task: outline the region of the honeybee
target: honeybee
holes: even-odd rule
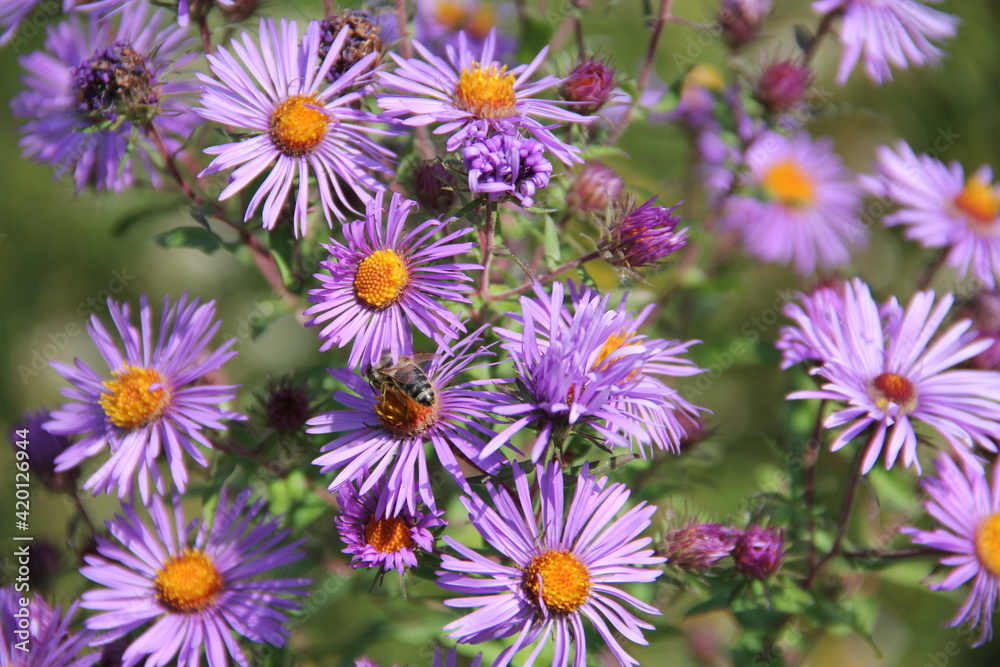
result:
[[[429,407],[434,405],[435,399],[435,391],[427,376],[418,364],[430,359],[437,355],[429,354],[419,354],[400,356],[396,364],[392,364],[391,355],[387,350],[382,356],[379,361],[368,369],[366,376],[370,384],[382,394],[389,385],[410,398],[418,404]]]

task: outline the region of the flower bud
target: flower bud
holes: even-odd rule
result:
[[[698,523],[671,532],[665,537],[664,552],[670,564],[691,572],[703,572],[731,553],[736,543],[736,539],[729,528],[716,523]]]
[[[770,111],[786,111],[794,107],[804,99],[814,75],[808,66],[797,64],[789,59],[772,63],[766,67],[754,89],[754,97]]]
[[[589,59],[578,64],[562,83],[561,92],[564,99],[573,103],[569,109],[581,114],[592,114],[601,108],[610,98],[615,86],[614,71],[600,59]]]
[[[285,377],[277,381],[270,381],[265,394],[261,399],[267,424],[280,433],[289,434],[304,430],[306,421],[311,417],[313,412],[309,393],[304,385],[294,383]]]
[[[655,266],[661,261],[685,245],[687,229],[675,231],[680,218],[670,215],[677,207],[669,208],[654,205],[656,196],[642,205],[621,215],[605,232],[600,244],[606,261],[619,268],[632,269]]]
[[[771,9],[771,0],[722,0],[719,22],[724,39],[731,48],[738,49],[755,40],[759,33],[760,29]]]
[[[783,532],[774,528],[764,528],[753,524],[738,536],[732,554],[738,571],[746,577],[756,579],[764,579],[769,577],[779,570],[783,561]]]
[[[585,164],[567,194],[567,205],[571,208],[580,212],[603,211],[617,200],[624,188],[624,180],[615,170],[597,161],[590,161]]]
[[[415,199],[422,208],[437,215],[442,215],[448,212],[457,202],[457,198],[453,188],[456,184],[456,180],[451,172],[440,163],[435,161],[426,161],[417,167],[411,175],[411,183]]]

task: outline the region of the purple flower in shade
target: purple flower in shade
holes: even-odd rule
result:
[[[610,306],[610,295],[601,296],[591,289],[570,285],[572,307],[564,307],[564,286],[554,282],[551,295],[536,285],[536,298],[521,297],[522,314],[507,313],[523,327],[521,332],[495,328],[514,364],[523,389],[510,404],[496,408],[496,413],[518,418],[492,440],[484,453],[493,453],[525,427],[535,426],[540,430],[532,449],[532,460],[537,462],[554,439],[559,446],[569,433],[587,426],[609,446],[631,447],[636,444],[644,457],[647,445],[676,452],[684,431],[677,416],[681,413],[697,414],[697,409],[659,378],[694,375],[703,371],[681,356],[695,341],[682,342],[647,338],[636,331],[652,309],[650,305],[637,315],[625,310],[624,301],[615,309]]]
[[[981,630],[973,646],[978,646],[992,639],[992,618],[1000,588],[1000,466],[993,466],[992,484],[982,470],[974,466],[959,467],[954,460],[941,453],[935,460],[937,477],[923,477],[921,483],[927,497],[924,501],[924,509],[940,525],[932,531],[907,526],[901,529],[914,543],[943,551],[940,565],[953,568],[942,581],[929,585],[932,590],[953,590],[972,579],[969,596],[948,625],[953,628],[964,623]]]
[[[861,194],[854,177],[837,156],[829,139],[814,140],[804,131],[789,139],[775,132],[765,132],[746,151],[748,187],[760,189],[763,199],[748,195],[730,196],[721,225],[739,233],[748,252],[762,261],[792,264],[797,272],[804,275],[820,269],[836,268],[849,263],[851,248],[866,241],[866,229],[856,216],[861,203]]]
[[[124,354],[100,320],[94,315],[87,329],[110,370],[110,377],[98,373],[78,359],[74,367],[53,360],[52,367],[74,386],[62,393],[73,401],[52,412],[44,428],[55,435],[78,435],[82,438],[56,458],[56,472],[70,469],[110,447],[111,457],[87,481],[83,488],[109,494],[116,486],[120,498],[131,494],[137,482],[143,502],[150,496],[150,475],[161,494],[165,488],[157,464],[162,452],[166,457],[174,484],[183,493],[188,478],[183,456],[186,451],[201,467],[209,463],[196,444],[212,449],[212,442],[202,433],[202,429],[226,429],[223,420],[246,418],[220,406],[235,397],[237,385],[204,384],[202,379],[237,353],[229,350],[234,338],[212,352],[206,348],[221,322],[215,320],[215,302],[199,305],[198,299],[188,302],[186,293],[174,306],[164,297],[159,330],[153,327],[153,313],[144,294],[140,300],[140,329],[133,328],[129,306],[108,300],[109,311],[124,345]]]
[[[784,370],[802,362],[813,362],[820,363],[827,358],[826,342],[834,336],[834,331],[839,328],[841,314],[843,310],[843,283],[833,285],[821,285],[809,294],[799,294],[801,306],[793,303],[786,304],[783,309],[783,313],[795,322],[795,326],[786,326],[781,328],[775,347],[783,352],[780,368]],[[816,332],[823,332],[821,337]]]
[[[104,632],[93,644],[106,645],[152,622],[151,626],[130,644],[123,656],[123,665],[135,665],[148,655],[146,664],[166,664],[176,658],[178,667],[195,667],[200,664],[203,650],[209,667],[227,667],[226,651],[239,666],[247,667],[247,657],[235,642],[234,632],[254,642],[283,646],[288,635],[286,611],[302,607],[295,597],[305,595],[311,580],[284,578],[259,579],[265,573],[298,561],[303,553],[297,549],[305,540],[284,543],[290,531],[279,529],[279,520],[265,513],[263,500],[248,505],[249,489],[230,502],[223,490],[210,526],[198,519],[186,524],[179,497],[174,498],[170,510],[159,495],[147,505],[153,528],[141,520],[133,506],[106,524],[119,545],[97,536],[97,555],[87,556],[80,574],[103,587],[83,593],[82,607],[101,611],[85,621],[87,628]]]
[[[738,49],[754,41],[757,37],[772,7],[771,0],[722,0],[719,18],[719,26],[726,41],[732,48]]]
[[[990,347],[981,352],[970,360],[970,365],[975,368],[985,370],[1000,370],[1000,291],[982,291],[974,295],[960,311],[959,316],[971,318],[977,338],[990,341]]]
[[[347,546],[343,552],[351,555],[351,563],[353,567],[379,568],[385,571],[395,569],[402,575],[406,567],[417,567],[417,548],[428,552],[433,550],[434,538],[429,529],[448,523],[440,518],[444,510],[433,510],[412,512],[404,508],[397,515],[389,516],[388,509],[395,501],[386,488],[384,477],[365,494],[359,494],[356,483],[349,483],[341,487],[337,497],[340,513],[336,520],[336,526],[341,538]],[[360,477],[368,478],[367,470]]]
[[[946,262],[955,268],[961,277],[971,274],[987,287],[994,288],[1000,275],[1000,186],[994,184],[992,168],[985,166],[966,179],[961,166],[956,162],[947,165],[924,154],[917,156],[905,142],[898,142],[895,152],[887,145],[877,149],[876,176],[863,176],[860,181],[871,194],[891,200],[900,205],[901,209],[883,218],[886,225],[903,225],[905,237],[929,248],[947,248]]]
[[[101,659],[100,653],[92,653],[83,656],[79,655],[93,638],[93,632],[86,630],[76,633],[70,633],[70,623],[77,607],[77,602],[72,605],[65,616],[61,616],[60,608],[52,609],[39,597],[30,597],[9,587],[0,588],[0,665],[22,667],[90,667]]]
[[[544,158],[544,145],[533,139],[519,136],[516,132],[498,132],[490,136],[488,124],[484,122],[472,123],[462,149],[463,162],[468,172],[468,182],[471,193],[486,194],[490,201],[498,201],[509,193],[523,208],[532,206],[536,192],[547,187],[552,171],[551,163]]]
[[[509,71],[494,59],[496,31],[490,33],[479,55],[474,54],[465,35],[461,32],[457,48],[449,48],[447,61],[436,56],[417,41],[413,45],[423,58],[404,59],[390,53],[398,68],[393,72],[379,72],[380,83],[387,89],[401,94],[383,93],[378,96],[378,102],[391,118],[401,118],[404,125],[417,126],[443,122],[434,132],[450,134],[447,144],[448,151],[457,150],[465,140],[475,120],[485,120],[492,127],[501,129],[511,125],[533,136],[555,157],[565,163],[581,162],[579,149],[558,139],[551,131],[553,123],[590,122],[590,118],[562,108],[554,102],[532,98],[538,93],[562,83],[557,77],[546,76],[534,82],[528,81],[540,66],[548,50],[544,48],[529,65],[519,65]]]
[[[737,533],[735,543],[732,550],[732,554],[737,570],[746,577],[754,579],[765,579],[776,573],[782,565],[784,554],[783,532],[774,528],[765,528],[756,525],[752,525],[744,531]]]
[[[406,232],[406,219],[416,204],[394,193],[386,211],[383,205],[383,196],[380,192],[367,206],[366,218],[344,225],[345,245],[333,240],[325,247],[331,256],[319,266],[330,274],[315,274],[322,287],[310,291],[309,301],[316,304],[306,309],[307,326],[320,325],[321,351],[354,342],[348,363],[352,369],[362,363],[375,364],[386,349],[395,358],[412,348],[412,326],[440,344],[466,330],[455,314],[435,299],[444,298],[463,303],[470,303],[462,294],[469,291],[472,279],[466,272],[481,269],[481,265],[469,263],[430,263],[464,254],[477,245],[473,242],[458,242],[472,230],[468,227],[444,234],[435,241],[434,236],[446,229],[449,221],[429,220]]]
[[[189,94],[195,90],[192,82],[163,80],[172,70],[189,60],[179,55],[193,42],[181,27],[166,24],[167,14],[161,11],[148,15],[145,2],[129,6],[113,17],[82,21],[77,14],[47,29],[45,49],[20,57],[25,87],[12,101],[13,115],[28,120],[21,128],[24,157],[53,166],[57,178],[72,172],[77,192],[88,186],[101,190],[120,191],[135,184],[138,174],[148,174],[154,186],[160,184],[159,171],[149,154],[159,140],[167,151],[177,153],[200,121],[190,111]],[[134,143],[139,149],[131,152]]]
[[[367,94],[372,75],[368,71],[378,55],[370,52],[330,85],[324,78],[340,57],[349,28],[342,29],[323,62],[319,62],[320,23],[311,21],[301,42],[295,21],[282,19],[277,28],[272,18],[261,18],[259,47],[247,32],[232,46],[235,57],[224,48],[207,57],[216,79],[198,74],[204,84],[201,102],[204,108],[194,110],[205,118],[251,131],[247,139],[208,148],[205,152],[217,156],[201,175],[210,174],[236,167],[219,200],[225,200],[255,181],[265,170],[271,169],[251,200],[244,219],[249,221],[263,201],[263,227],[273,230],[297,177],[298,182],[294,207],[294,227],[296,236],[306,235],[310,175],[316,179],[320,206],[328,224],[332,227],[331,214],[343,220],[346,216],[341,206],[354,211],[348,200],[351,193],[364,203],[372,199],[368,192],[385,189],[369,172],[392,173],[383,163],[393,155],[366,135],[385,135],[391,132],[367,126],[376,120],[376,115],[352,107]]]
[[[51,434],[41,426],[50,420],[50,414],[46,409],[35,412],[26,413],[19,422],[12,426],[10,432],[10,443],[18,461],[26,460],[32,473],[50,489],[71,491],[75,489],[76,471],[55,472],[55,459],[71,446],[70,439],[64,436]]]
[[[668,208],[654,205],[656,196],[641,205],[621,214],[610,227],[606,228],[599,246],[608,262],[619,268],[632,269],[655,267],[668,256],[685,246],[687,237],[687,228],[677,231],[678,218],[671,215],[677,207]]]
[[[576,480],[575,493],[565,516],[564,477],[554,462],[548,467],[536,466],[537,489],[541,498],[538,516],[532,506],[532,492],[525,473],[516,465],[513,470],[516,495],[487,483],[490,503],[477,496],[462,497],[472,522],[488,544],[513,562],[505,566],[445,536],[444,540],[460,557],[444,554],[437,584],[447,590],[469,596],[444,601],[449,607],[477,609],[443,628],[461,643],[475,643],[517,635],[516,640],[500,654],[493,667],[507,666],[519,651],[538,641],[527,664],[531,664],[547,642],[550,634],[555,635],[553,665],[585,665],[587,653],[583,619],[588,617],[621,666],[638,664],[625,652],[607,624],[630,641],[645,645],[642,630],[654,627],[633,616],[620,602],[652,615],[660,612],[612,584],[653,582],[662,571],[641,567],[665,562],[647,547],[652,539],[638,537],[648,526],[656,507],[640,503],[616,520],[612,519],[625,505],[630,494],[625,485],[590,476],[586,464]]]
[[[333,397],[344,409],[324,413],[309,421],[308,433],[335,433],[340,435],[322,448],[323,454],[313,461],[324,472],[339,471],[328,489],[334,493],[351,480],[363,480],[356,493],[368,494],[385,473],[387,491],[394,500],[385,509],[386,516],[397,516],[405,509],[411,517],[417,514],[417,497],[434,510],[435,504],[427,463],[426,442],[431,444],[440,462],[464,489],[469,489],[457,459],[463,458],[491,475],[507,461],[495,451],[488,454],[481,452],[494,432],[479,421],[496,422],[488,414],[507,397],[500,392],[475,389],[484,381],[473,381],[452,385],[452,381],[481,357],[490,354],[484,347],[469,351],[482,333],[481,329],[451,347],[443,343],[423,371],[433,392],[432,405],[421,404],[392,382],[373,387],[355,373],[342,369],[328,371],[352,392],[335,391]]]
[[[932,43],[954,37],[960,18],[932,9],[917,0],[815,0],[811,7],[819,14],[842,13],[843,19],[839,33],[843,51],[836,80],[841,85],[845,83],[858,61],[863,57],[865,74],[877,85],[892,79],[890,64],[901,69],[913,66],[936,65],[940,63],[942,52]]]
[[[989,340],[970,341],[965,334],[970,328],[970,320],[961,320],[935,338],[938,328],[947,316],[954,299],[949,293],[935,303],[934,291],[917,292],[904,310],[893,299],[880,310],[867,285],[856,279],[844,289],[839,326],[830,327],[829,321],[799,321],[805,339],[818,341],[817,348],[824,354],[821,365],[810,371],[826,381],[820,390],[799,391],[789,395],[789,399],[827,399],[848,404],[825,420],[824,426],[831,429],[847,425],[831,444],[832,451],[842,448],[867,428],[874,427],[862,463],[862,472],[868,472],[884,449],[887,470],[900,458],[903,466],[919,465],[916,452],[918,442],[913,421],[923,422],[940,433],[959,454],[967,456],[976,443],[988,451],[997,452],[995,440],[1000,439],[1000,372],[952,369],[990,346]]]
[[[737,541],[737,536],[731,528],[715,523],[698,523],[674,530],[665,536],[664,553],[669,564],[691,572],[705,572],[731,553]]]

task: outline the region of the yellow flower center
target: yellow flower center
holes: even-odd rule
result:
[[[404,391],[392,384],[386,383],[382,388],[375,407],[376,414],[380,422],[389,430],[402,437],[412,437],[420,434],[436,422],[438,411],[438,393],[434,394],[434,403],[429,406],[422,405],[416,401]]]
[[[513,74],[507,74],[505,65],[498,70],[496,64],[484,67],[478,63],[473,63],[471,69],[464,67],[455,88],[454,101],[458,107],[471,113],[480,118],[501,119],[509,118],[517,113],[516,105],[517,99],[514,88],[515,78]]]
[[[604,344],[591,368],[592,371],[597,370],[606,370],[616,359],[612,359],[602,365],[605,359],[623,346],[628,341],[633,337],[623,331],[618,334],[611,335]]]
[[[917,395],[915,386],[907,377],[894,373],[882,373],[871,382],[870,392],[880,410],[888,413],[892,404],[898,405],[903,413],[911,412],[916,406]]]
[[[955,197],[954,202],[955,207],[966,216],[970,223],[981,226],[994,225],[1000,212],[1000,197],[991,185],[986,183],[977,176],[973,176],[968,179],[962,191]]]
[[[131,429],[142,426],[158,418],[170,404],[170,393],[161,375],[154,369],[136,367],[126,364],[123,370],[113,371],[114,379],[103,382],[104,387],[110,392],[101,394],[99,401],[105,413],[111,422],[120,428]],[[152,385],[159,385],[154,390]]]
[[[224,583],[221,575],[208,555],[199,550],[186,550],[177,556],[169,558],[158,571],[154,582],[157,600],[175,612],[195,612],[203,610],[213,604],[218,594],[222,591]]]
[[[291,157],[298,157],[309,153],[324,140],[331,119],[326,113],[314,107],[323,106],[314,96],[297,95],[289,98],[277,106],[271,114],[269,131],[275,146],[285,154]]]
[[[537,603],[540,597],[548,610],[556,612],[572,612],[578,609],[589,597],[591,585],[589,572],[586,566],[582,563],[570,552],[550,550],[534,558],[523,571],[522,587]]]
[[[787,160],[779,162],[769,169],[762,179],[762,186],[772,198],[777,200],[786,205],[797,207],[805,206],[814,203],[815,189],[813,180],[793,161]]]
[[[381,553],[393,553],[405,548],[412,547],[413,541],[410,532],[410,528],[407,523],[398,517],[383,519],[372,519],[365,526],[364,538],[366,543]]]
[[[994,576],[1000,576],[1000,512],[992,515],[982,523],[977,532],[975,542],[977,556],[985,568]]]
[[[374,308],[383,308],[395,301],[409,282],[409,273],[403,259],[393,249],[386,249],[373,252],[361,261],[355,274],[354,285],[357,297]]]

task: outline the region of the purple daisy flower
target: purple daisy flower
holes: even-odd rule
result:
[[[780,367],[782,371],[802,362],[822,362],[827,356],[825,347],[826,343],[833,335],[835,329],[839,328],[841,314],[843,310],[843,283],[836,285],[822,285],[809,294],[799,294],[801,305],[790,303],[784,306],[783,313],[795,322],[795,326],[786,326],[781,328],[775,347],[782,351],[782,361]],[[823,336],[818,336],[816,332],[822,332]]]
[[[5,46],[13,40],[22,22],[43,0],[4,0],[0,5],[0,27],[3,31],[0,35],[0,46]]]
[[[570,285],[572,307],[564,306],[564,286],[554,282],[551,295],[536,285],[536,298],[521,297],[522,314],[506,314],[522,325],[521,333],[495,327],[514,364],[524,389],[511,404],[497,407],[497,413],[518,418],[493,439],[485,451],[490,454],[509,441],[514,434],[533,425],[541,429],[532,448],[532,460],[538,462],[553,439],[560,444],[571,431],[586,426],[596,432],[608,446],[637,447],[645,457],[647,445],[676,452],[685,433],[677,414],[697,415],[697,409],[659,378],[695,375],[703,371],[681,356],[695,341],[682,342],[648,338],[636,332],[653,307],[649,305],[638,316],[625,310],[624,299],[616,309],[610,306],[610,297],[586,288]]]
[[[77,633],[70,633],[70,623],[77,607],[77,602],[72,605],[65,616],[61,616],[59,607],[52,609],[41,597],[30,597],[9,587],[0,588],[0,665],[22,667],[90,667],[101,659],[101,653],[92,653],[83,656],[79,655],[93,637],[93,632],[87,630]]]
[[[447,61],[434,55],[418,41],[413,44],[423,59],[406,59],[390,54],[398,66],[395,72],[379,72],[382,86],[402,94],[385,93],[378,95],[378,102],[392,119],[402,117],[403,124],[413,126],[443,123],[435,132],[450,135],[447,144],[448,151],[457,150],[466,139],[474,121],[485,120],[494,128],[511,125],[526,132],[542,143],[549,152],[564,163],[581,162],[579,149],[558,139],[551,131],[552,123],[590,122],[590,118],[562,108],[552,101],[533,99],[538,92],[560,85],[561,79],[548,75],[530,83],[529,78],[538,70],[549,48],[544,48],[529,65],[520,65],[510,70],[495,61],[496,32],[492,30],[478,56],[473,51],[464,32],[460,34],[457,48],[447,47]]]
[[[462,149],[463,162],[468,172],[468,182],[470,191],[477,194],[486,194],[490,201],[498,201],[509,193],[524,208],[533,206],[535,193],[547,187],[552,173],[551,163],[544,157],[544,146],[536,140],[519,136],[512,128],[490,135],[490,127],[484,122],[478,122],[471,125]]]
[[[923,507],[939,525],[934,531],[905,526],[901,532],[910,535],[913,543],[944,551],[940,565],[953,568],[942,581],[929,585],[932,590],[953,590],[971,580],[972,584],[968,597],[948,625],[953,628],[965,623],[980,630],[973,646],[978,646],[992,639],[992,618],[1000,588],[1000,466],[993,466],[992,485],[982,470],[972,467],[961,468],[950,458],[942,454],[935,459],[937,477],[922,477],[921,483],[927,497]]]
[[[352,107],[368,93],[372,74],[368,71],[379,54],[369,52],[332,84],[325,77],[340,57],[349,28],[345,26],[329,49],[326,58],[319,63],[320,22],[312,21],[301,39],[294,20],[282,19],[277,29],[272,18],[261,18],[259,47],[248,33],[232,43],[233,56],[224,47],[208,57],[214,78],[198,74],[204,84],[201,102],[204,108],[194,110],[205,118],[250,131],[254,135],[236,142],[208,148],[205,152],[217,156],[201,175],[211,174],[235,167],[230,181],[219,197],[222,201],[239,192],[270,167],[270,171],[249,203],[244,220],[249,221],[263,201],[263,227],[273,230],[297,176],[298,182],[294,208],[294,228],[296,236],[306,235],[310,175],[316,178],[320,206],[328,224],[332,227],[331,213],[339,219],[347,217],[341,207],[356,212],[348,201],[351,193],[364,203],[372,199],[368,191],[381,191],[385,187],[369,173],[392,174],[384,162],[394,155],[366,135],[388,135],[392,132],[368,126],[377,120],[376,115]]]
[[[498,563],[446,536],[444,540],[460,557],[444,554],[437,584],[447,590],[469,596],[445,600],[446,606],[477,609],[443,628],[463,644],[517,635],[515,642],[501,653],[493,667],[508,665],[516,653],[538,641],[526,664],[532,664],[552,634],[555,653],[551,665],[585,665],[587,653],[583,619],[590,620],[621,666],[638,664],[620,645],[608,625],[634,643],[646,645],[642,630],[654,628],[631,614],[620,602],[652,615],[660,612],[612,584],[653,582],[662,571],[641,567],[665,562],[647,547],[653,540],[637,536],[648,527],[657,507],[640,503],[616,520],[612,519],[625,505],[630,495],[625,485],[590,476],[586,464],[576,480],[575,492],[568,510],[564,515],[564,475],[554,463],[547,467],[535,466],[541,513],[536,515],[526,474],[517,465],[513,469],[516,494],[487,482],[490,503],[475,495],[462,498],[472,523],[490,546],[512,561],[512,566]]]
[[[151,626],[130,644],[123,656],[123,665],[135,665],[148,655],[147,664],[166,664],[176,657],[178,667],[198,667],[204,650],[209,667],[227,667],[226,652],[242,667],[248,666],[247,658],[234,639],[233,632],[254,642],[283,646],[288,635],[286,612],[302,608],[295,596],[304,596],[310,579],[257,579],[262,574],[297,561],[304,555],[298,549],[303,540],[283,544],[290,532],[279,528],[279,521],[265,512],[263,500],[248,505],[249,490],[230,502],[223,490],[210,526],[199,520],[186,523],[179,498],[175,497],[170,511],[159,495],[147,505],[153,528],[141,520],[133,506],[124,506],[124,515],[106,523],[119,545],[97,536],[97,555],[87,556],[80,574],[104,587],[83,593],[82,607],[101,611],[85,621],[87,628],[104,632],[93,644],[106,645],[152,622]]]
[[[133,328],[129,305],[108,301],[111,316],[124,345],[124,354],[95,314],[87,328],[110,371],[110,380],[77,359],[74,367],[53,360],[50,365],[74,386],[61,392],[73,401],[52,412],[44,428],[55,435],[81,435],[81,439],[56,458],[56,472],[70,469],[110,447],[111,456],[83,487],[108,494],[117,486],[119,498],[131,495],[137,482],[143,502],[150,496],[150,475],[161,494],[165,488],[157,464],[162,452],[166,457],[174,484],[183,493],[188,478],[183,455],[186,451],[203,468],[209,463],[196,444],[212,449],[212,442],[202,433],[202,429],[226,429],[223,419],[246,419],[241,415],[220,407],[235,397],[237,385],[204,384],[201,378],[218,369],[237,352],[228,350],[236,339],[231,339],[212,352],[207,346],[220,325],[212,301],[200,306],[198,299],[188,302],[186,293],[173,307],[165,296],[159,330],[153,326],[153,313],[144,294],[140,299],[140,329]]]
[[[434,538],[429,529],[448,523],[441,518],[444,510],[434,510],[411,512],[404,507],[395,517],[388,514],[388,508],[395,504],[395,500],[387,490],[384,477],[365,494],[359,494],[356,483],[349,483],[343,486],[336,496],[341,513],[336,520],[336,527],[347,547],[342,551],[352,556],[351,563],[354,568],[366,567],[386,570],[395,569],[402,575],[406,567],[417,567],[417,549],[428,552],[433,551]],[[361,476],[367,479],[368,475],[365,470]]]
[[[324,472],[339,471],[329,488],[334,494],[349,481],[363,479],[357,493],[368,494],[385,472],[387,492],[394,498],[385,515],[397,516],[405,509],[413,516],[417,511],[417,497],[429,507],[436,508],[424,444],[431,444],[440,462],[463,488],[469,489],[458,459],[464,459],[490,474],[495,473],[507,460],[495,451],[488,454],[481,452],[494,431],[479,422],[497,422],[489,413],[507,398],[502,392],[478,390],[474,387],[500,382],[491,380],[449,384],[463,371],[483,365],[471,366],[478,358],[491,354],[485,348],[471,349],[482,332],[482,328],[450,348],[443,343],[422,373],[430,388],[429,406],[425,395],[419,403],[410,390],[394,381],[381,381],[371,385],[358,375],[348,370],[328,370],[353,393],[337,390],[332,396],[344,409],[325,413],[309,421],[308,433],[335,433],[339,436],[322,448],[323,454],[313,461]],[[408,365],[418,363],[411,357],[401,357],[400,362]]]
[[[960,455],[966,456],[976,443],[988,451],[997,452],[996,440],[1000,438],[1000,373],[980,370],[954,370],[955,366],[984,350],[991,344],[987,340],[970,341],[966,335],[971,325],[969,320],[960,321],[935,337],[954,300],[949,293],[935,303],[934,291],[917,292],[904,310],[892,300],[880,311],[866,284],[856,279],[844,289],[840,326],[829,328],[829,322],[800,321],[799,326],[808,332],[804,336],[816,339],[824,356],[821,365],[810,371],[827,381],[821,389],[790,393],[788,399],[827,399],[848,404],[827,418],[823,426],[831,429],[847,425],[831,444],[831,451],[841,449],[868,427],[874,428],[862,462],[862,472],[868,472],[884,449],[887,470],[901,457],[902,466],[919,465],[916,453],[918,443],[913,421],[923,422],[941,434]]]
[[[987,287],[994,288],[1000,277],[1000,186],[994,184],[992,168],[985,166],[966,179],[960,164],[956,162],[947,165],[924,154],[917,156],[905,142],[898,142],[895,151],[886,145],[877,150],[876,176],[863,176],[861,181],[865,188],[875,196],[887,198],[899,204],[901,209],[883,218],[886,225],[903,225],[905,236],[927,248],[947,248],[946,262],[955,268],[962,278],[970,273]]]
[[[903,69],[912,66],[938,65],[943,52],[932,43],[955,36],[960,19],[931,8],[916,0],[816,0],[812,5],[813,10],[821,14],[836,12],[843,14],[842,24],[839,34],[843,50],[836,81],[843,85],[862,56],[865,73],[872,82],[878,85],[892,80],[890,65]]]
[[[471,303],[462,293],[470,291],[472,279],[466,272],[481,269],[481,265],[469,263],[429,264],[434,261],[456,257],[477,246],[474,242],[458,242],[472,230],[469,226],[446,234],[435,240],[434,236],[446,229],[450,221],[427,220],[410,231],[405,231],[406,219],[417,204],[394,193],[386,211],[381,192],[368,205],[365,219],[346,224],[343,229],[347,246],[335,240],[325,246],[331,257],[319,265],[330,274],[314,274],[321,284],[320,289],[310,290],[308,300],[316,304],[303,313],[312,317],[305,326],[324,325],[319,334],[322,351],[354,342],[348,363],[350,368],[378,362],[387,349],[393,360],[412,347],[412,326],[439,344],[456,337],[465,329],[458,317],[436,299],[444,298],[463,303]]]
[[[730,197],[720,226],[739,233],[748,252],[763,261],[792,264],[798,273],[805,275],[820,269],[831,269],[847,265],[852,248],[866,241],[866,229],[857,217],[862,195],[853,175],[834,152],[832,142],[825,138],[814,141],[807,133],[802,132],[791,138],[772,132],[765,132],[755,140],[745,155],[747,186],[760,189],[765,199],[749,195],[735,195]]]
[[[77,14],[47,29],[46,50],[34,52],[20,58],[26,88],[11,101],[14,116],[29,119],[21,128],[23,154],[30,159],[53,166],[57,178],[72,172],[77,192],[88,186],[101,190],[120,191],[135,184],[138,174],[148,174],[154,186],[160,184],[159,169],[150,156],[159,140],[171,154],[178,151],[200,121],[190,111],[189,94],[195,90],[192,82],[163,80],[172,70],[190,59],[180,55],[193,43],[184,29],[167,23],[167,13],[158,11],[149,16],[144,2],[126,8],[117,16],[83,21]],[[131,152],[137,136],[139,150]]]

